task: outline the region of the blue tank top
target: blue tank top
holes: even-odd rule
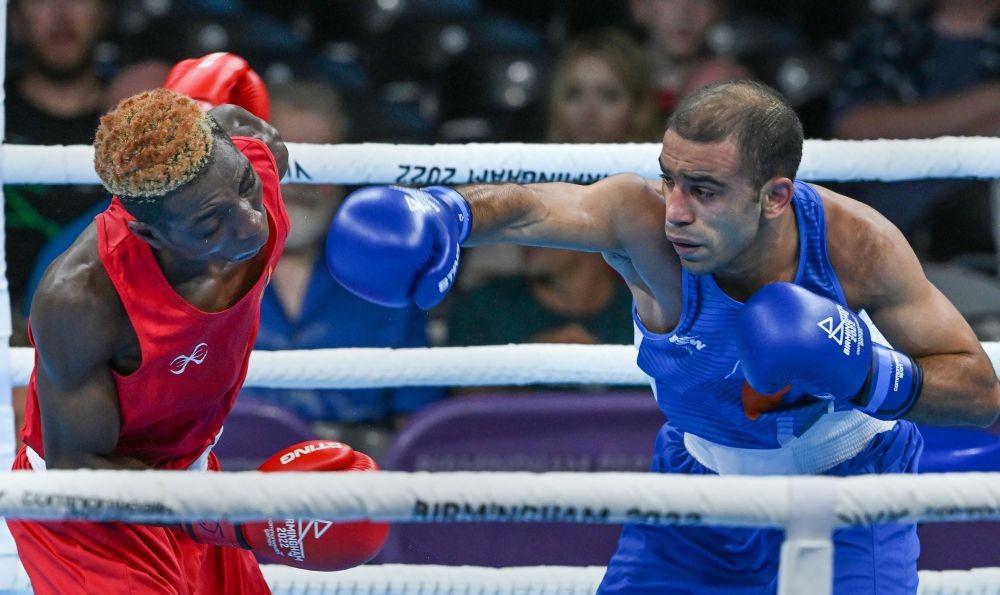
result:
[[[711,275],[695,275],[682,270],[683,305],[680,319],[674,331],[664,334],[653,333],[644,327],[633,307],[633,319],[637,328],[638,365],[651,379],[658,404],[673,427],[722,445],[743,448],[777,448],[800,435],[828,410],[828,402],[807,398],[799,399],[795,409],[761,414],[755,421],[746,417],[742,403],[744,379],[735,344],[735,321],[744,304],[731,298],[720,289]],[[794,283],[848,307],[840,285],[829,260],[826,245],[826,228],[823,204],[814,188],[805,183],[795,181],[793,200],[799,236],[799,260]]]

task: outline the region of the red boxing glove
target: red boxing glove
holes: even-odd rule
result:
[[[388,524],[363,521],[339,523],[315,519],[300,519],[289,518],[239,524],[209,521],[183,525],[188,534],[197,542],[251,549],[261,563],[276,563],[308,570],[327,571],[342,570],[360,565],[372,559],[381,549],[387,538]],[[259,467],[259,471],[375,471],[378,467],[371,458],[343,443],[323,440],[314,440],[295,444],[275,454]]]
[[[246,60],[234,54],[223,52],[216,52],[203,57],[184,60],[173,66],[167,76],[164,87],[188,96],[197,101],[206,109],[222,104],[236,104],[265,121],[269,119],[270,103],[266,87],[259,75],[251,69]]]

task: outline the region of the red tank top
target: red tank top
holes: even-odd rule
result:
[[[290,225],[280,194],[278,171],[272,154],[264,143],[253,138],[233,137],[234,144],[249,160],[260,177],[270,233],[264,250],[267,260],[262,276],[236,304],[218,313],[202,312],[183,299],[167,282],[148,244],[130,232],[126,223],[133,219],[115,197],[108,209],[96,217],[99,255],[139,339],[142,358],[140,368],[125,377],[114,373],[122,425],[115,454],[137,458],[157,469],[185,469],[213,443],[244,382],[250,353],[258,330],[262,294],[283,249]],[[29,382],[23,441],[43,457],[41,421],[38,414],[34,371]]]

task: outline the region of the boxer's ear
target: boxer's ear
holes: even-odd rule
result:
[[[775,177],[764,184],[759,191],[759,199],[761,203],[761,211],[765,218],[772,219],[782,214],[790,206],[794,191],[794,184],[791,179],[784,177]]]

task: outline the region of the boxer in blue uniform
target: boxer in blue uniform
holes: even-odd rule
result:
[[[1000,385],[980,342],[952,304],[928,282],[915,255],[900,232],[874,210],[838,193],[794,180],[801,157],[804,132],[795,113],[774,90],[754,82],[734,80],[705,87],[684,100],[670,118],[658,160],[663,178],[655,183],[630,174],[615,175],[588,186],[560,183],[413,189],[393,187],[364,188],[348,197],[331,226],[327,251],[331,273],[353,292],[384,305],[434,307],[453,284],[461,243],[509,242],[599,251],[620,273],[633,293],[639,365],[650,377],[657,401],[669,420],[658,435],[652,464],[655,472],[699,474],[812,474],[914,473],[923,442],[912,423],[990,425],[1000,411]],[[601,593],[774,593],[782,533],[774,529],[627,525],[601,585]],[[914,526],[885,524],[837,531],[834,536],[834,590],[838,595],[916,593],[918,545]]]

